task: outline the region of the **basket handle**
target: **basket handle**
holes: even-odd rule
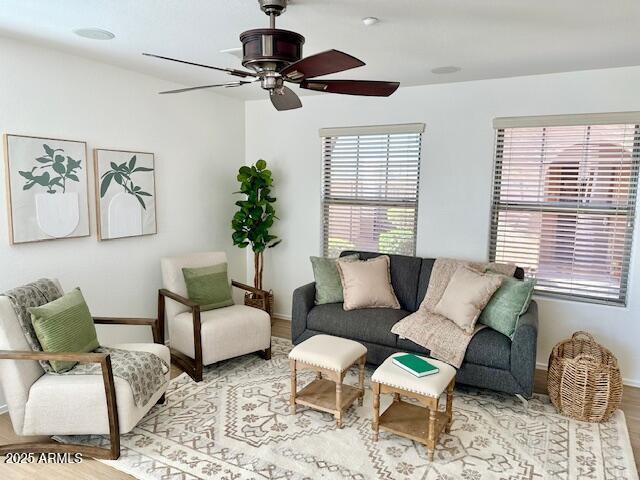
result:
[[[588,362],[598,363],[597,359],[594,355],[588,354],[584,354],[584,353],[576,356],[574,360],[578,363],[590,363]]]
[[[597,343],[594,338],[590,333],[583,331],[577,331],[572,335],[571,339],[574,340],[579,340],[580,338],[581,337],[591,343],[597,344]]]

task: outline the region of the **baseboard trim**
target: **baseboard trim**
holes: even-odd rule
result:
[[[0,415],[4,414],[8,412],[8,406],[5,404],[1,405],[0,406]]]
[[[640,381],[632,379],[624,378],[622,378],[623,384],[628,386],[637,388],[640,387]],[[541,370],[546,372],[548,370],[548,366],[546,363],[538,362],[536,364],[536,368],[537,370]]]
[[[282,320],[291,321],[291,316],[290,314],[274,313],[272,314],[272,318]]]

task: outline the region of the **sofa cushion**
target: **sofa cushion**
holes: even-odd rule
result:
[[[509,370],[510,366],[511,342],[509,338],[494,330],[489,328],[484,328],[475,335],[470,342],[465,355],[464,362],[495,368]],[[425,355],[429,355],[429,350],[407,339],[398,338],[397,343],[397,347],[403,351]]]
[[[411,312],[403,310],[384,308],[364,309],[344,311],[341,303],[316,305],[309,313],[307,319],[307,328],[317,331],[350,339],[380,344],[395,347],[397,336],[391,332],[392,326]]]
[[[417,309],[416,299],[418,279],[422,262],[422,258],[402,255],[388,255],[390,259],[391,282],[396,296],[403,310],[414,311]],[[341,257],[357,253],[363,261],[372,258],[382,255],[380,253],[349,251],[343,251],[340,255]]]

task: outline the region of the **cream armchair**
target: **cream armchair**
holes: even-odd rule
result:
[[[125,380],[113,376],[110,355],[102,353],[82,353],[76,352],[54,353],[33,351],[28,344],[8,297],[0,296],[0,385],[5,396],[14,431],[20,436],[87,435],[91,434],[110,435],[110,448],[105,448],[83,445],[51,443],[41,441],[0,446],[0,456],[9,452],[78,452],[93,458],[116,459],[120,454],[120,435],[131,431],[155,404],[163,402],[170,375],[167,371],[167,383],[156,392],[144,406],[136,406],[131,388]],[[170,364],[169,350],[164,344],[164,334],[156,319],[125,319],[94,317],[94,324],[148,325],[152,327],[155,343],[137,343],[112,345],[112,347],[126,350],[151,352]],[[58,375],[45,373],[37,360],[71,360],[83,363],[97,363],[101,365],[103,375]]]
[[[193,268],[209,266],[227,262],[225,252],[204,252],[177,257],[165,258],[161,260],[163,287],[159,292],[158,307],[158,317],[161,322],[167,319],[170,340],[172,361],[179,366],[197,382],[202,381],[203,365],[209,365],[227,359],[254,352],[260,352],[265,360],[271,357],[271,316],[265,311],[245,305],[235,305],[202,312],[197,304],[188,299],[182,268]],[[264,297],[265,292],[234,281],[231,285]]]

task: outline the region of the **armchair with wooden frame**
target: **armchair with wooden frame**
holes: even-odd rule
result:
[[[170,373],[167,371],[167,382],[142,406],[136,406],[131,388],[125,380],[113,376],[110,355],[105,353],[61,352],[57,353],[33,351],[27,342],[16,315],[8,298],[0,295],[0,383],[5,396],[14,431],[19,436],[88,435],[108,435],[110,440],[109,448],[77,444],[58,443],[42,440],[0,446],[0,456],[12,452],[41,453],[80,453],[86,456],[103,459],[117,459],[120,455],[120,435],[131,431],[156,403],[163,403]],[[106,325],[147,325],[152,328],[154,343],[134,343],[113,345],[114,348],[136,351],[145,351],[155,354],[169,364],[170,358],[168,349],[164,344],[164,325],[156,319],[94,317],[94,323]],[[102,375],[64,375],[46,374],[38,360],[61,360],[100,364]]]
[[[204,267],[225,263],[227,261],[225,252],[203,252],[178,257],[162,258],[161,263],[163,288],[159,290],[158,301],[158,318],[162,321],[167,320],[170,340],[172,361],[198,382],[203,379],[203,367],[220,361],[258,351],[267,361],[271,356],[271,319],[269,314],[264,310],[245,305],[236,304],[226,307],[201,312],[200,306],[187,298],[187,291],[182,269]],[[232,280],[231,285],[252,293],[258,298],[264,298],[266,303],[266,292],[254,288]]]

